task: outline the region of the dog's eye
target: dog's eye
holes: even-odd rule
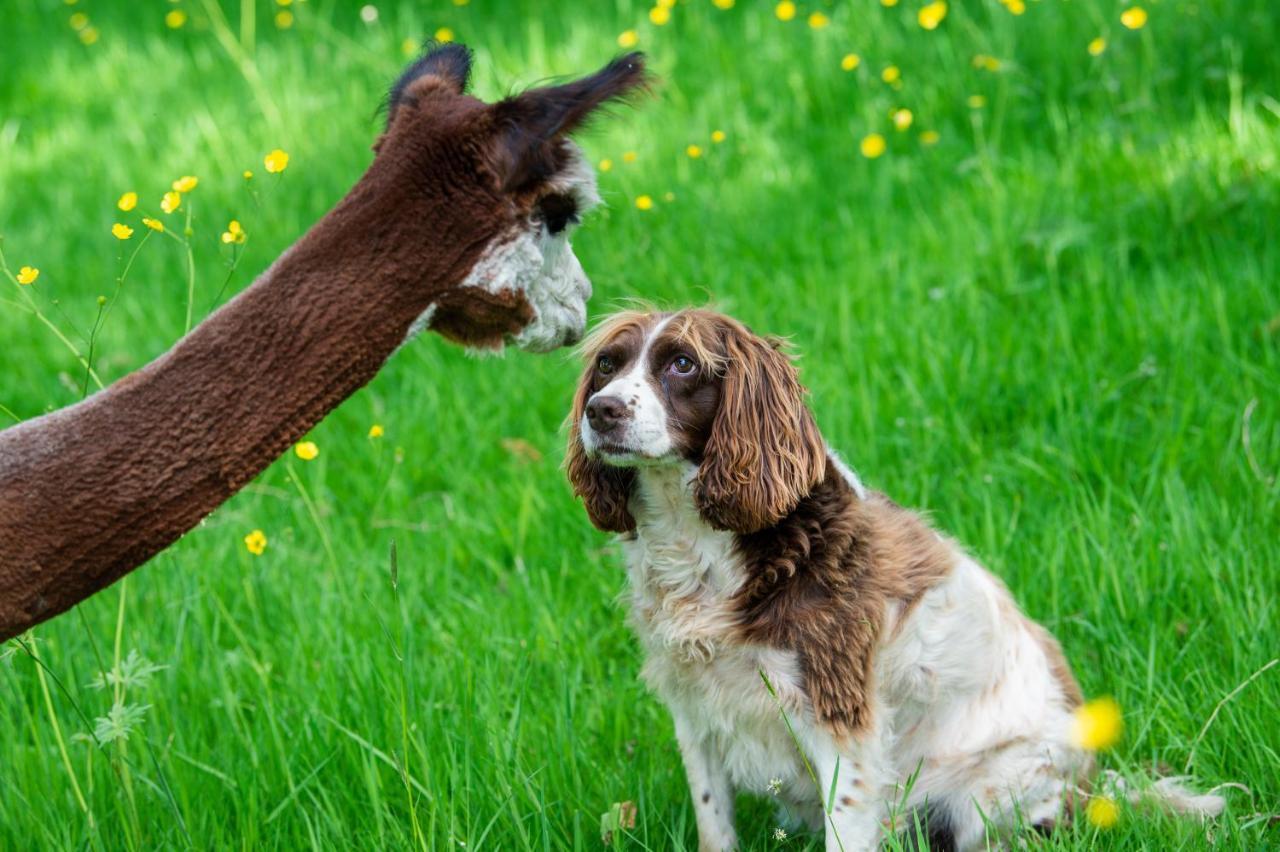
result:
[[[671,370],[676,373],[682,375],[690,375],[696,370],[697,366],[695,362],[689,357],[684,355],[679,355],[671,363]]]
[[[614,372],[615,366],[613,360],[607,355],[602,355],[598,358],[596,366],[598,371],[603,375],[608,375]]]

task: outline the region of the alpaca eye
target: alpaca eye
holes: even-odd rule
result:
[[[562,233],[571,225],[576,224],[579,220],[576,201],[572,197],[567,195],[558,194],[545,197],[540,203],[540,213],[548,231],[553,236]]]
[[[601,355],[597,361],[597,370],[603,375],[610,375],[614,370],[615,366],[611,358],[606,355]]]
[[[682,355],[676,357],[671,364],[671,369],[676,373],[682,375],[688,375],[694,372],[696,368],[695,362],[687,356]]]

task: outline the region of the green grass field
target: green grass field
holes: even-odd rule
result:
[[[1271,0],[1146,1],[1146,26],[1127,29],[1113,0],[1027,0],[1024,13],[994,0],[958,0],[932,32],[916,21],[923,0],[800,3],[794,21],[780,21],[771,2],[679,2],[661,27],[639,3],[380,2],[370,24],[357,3],[185,0],[175,3],[8,0],[0,43],[0,232],[8,269],[40,268],[30,287],[0,279],[0,425],[72,403],[94,387],[70,347],[87,355],[105,384],[144,364],[255,275],[338,200],[370,161],[382,94],[417,43],[444,27],[477,50],[475,91],[486,98],[603,63],[632,28],[661,80],[655,96],[584,134],[606,201],[574,241],[596,288],[595,317],[634,296],[670,305],[711,300],[760,330],[792,337],[822,430],[871,484],[928,513],[1005,579],[1027,611],[1060,637],[1088,695],[1114,694],[1126,711],[1126,737],[1102,764],[1137,779],[1186,767],[1202,788],[1235,781],[1226,815],[1208,827],[1126,809],[1108,833],[1082,822],[1043,843],[1053,849],[1255,849],[1280,846],[1280,665],[1280,550],[1280,36]],[[588,522],[560,473],[564,417],[578,371],[570,354],[475,359],[427,334],[313,432],[319,458],[286,457],[150,566],[0,652],[0,849],[537,849],[600,849],[601,813],[630,800],[639,812],[620,848],[696,848],[694,824],[669,718],[638,681],[639,657],[616,599],[624,583],[619,554]],[[777,839],[770,803],[742,799],[738,822],[745,849],[821,849],[820,837]],[[200,179],[176,214],[159,212],[160,195],[182,174]],[[277,147],[291,154],[286,172],[267,175],[262,158]],[[248,234],[242,248],[219,241],[231,218]],[[859,152],[872,132],[888,143],[877,159]],[[258,557],[243,542],[255,529],[268,539]],[[126,190],[140,194],[137,210],[115,208]],[[136,229],[127,242],[111,236],[115,221]],[[164,220],[168,234],[150,233],[141,216]],[[912,111],[910,128],[895,129],[895,109]]]

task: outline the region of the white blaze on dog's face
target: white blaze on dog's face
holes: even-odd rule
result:
[[[682,458],[705,445],[705,434],[720,394],[713,370],[700,363],[676,335],[667,333],[673,318],[652,316],[644,325],[622,329],[602,346],[594,358],[592,385],[579,425],[582,444],[587,454],[615,466],[635,466]]]
[[[626,312],[607,320],[584,344],[587,364],[574,401],[566,468],[594,523],[603,530],[626,531],[635,525],[628,506],[636,468],[662,464],[696,465],[697,474],[690,483],[702,518],[716,528],[750,533],[778,521],[825,472],[825,448],[808,408],[794,368],[777,341],[759,336],[731,318],[705,310],[690,309],[673,314]]]

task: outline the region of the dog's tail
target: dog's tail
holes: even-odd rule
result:
[[[1196,793],[1188,784],[1189,778],[1185,776],[1174,776],[1157,779],[1147,786],[1138,787],[1130,784],[1119,773],[1109,770],[1103,773],[1099,789],[1113,792],[1117,798],[1123,798],[1135,807],[1152,806],[1171,814],[1197,817],[1202,820],[1217,817],[1225,808],[1226,800],[1218,791],[1228,788],[1248,789],[1242,785],[1233,783],[1222,784],[1206,793]]]

